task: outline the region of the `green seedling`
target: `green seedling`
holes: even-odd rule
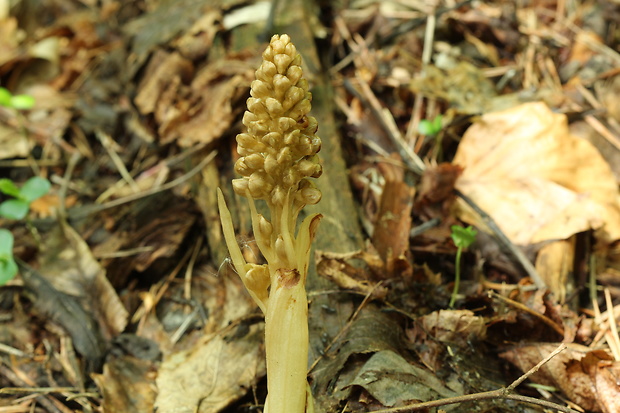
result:
[[[13,256],[12,251],[14,241],[12,233],[5,229],[0,229],[0,286],[5,284],[17,274],[18,268]]]
[[[7,178],[0,179],[0,192],[14,198],[5,201],[0,204],[0,217],[18,220],[23,219],[27,214],[33,201],[41,197],[49,192],[51,185],[49,181],[43,178],[37,177],[33,177],[27,181],[20,189],[14,182]],[[5,229],[0,229],[0,286],[4,285],[15,276],[18,270],[12,252],[14,240],[12,233]]]
[[[418,132],[423,135],[430,136],[434,136],[438,135],[442,128],[442,115],[437,115],[433,120],[429,120],[425,119],[421,120],[418,126]]]
[[[24,94],[18,95],[14,95],[8,90],[6,88],[0,87],[0,105],[17,110],[27,110],[32,108],[35,104],[35,100],[33,96]]]
[[[0,205],[0,217],[17,220],[23,219],[27,214],[30,208],[30,204],[35,200],[43,196],[49,192],[51,185],[49,181],[40,177],[33,177],[28,180],[21,188],[17,187],[12,180],[4,178],[0,180],[0,192],[15,198],[4,201]]]
[[[452,232],[451,237],[457,248],[457,252],[455,262],[456,270],[454,288],[450,300],[449,307],[453,307],[459,290],[460,278],[461,256],[464,249],[469,247],[476,239],[477,232],[473,227],[469,226],[465,228],[454,224],[451,228]]]
[[[51,185],[46,179],[38,177],[33,177],[26,182],[21,188],[17,187],[12,180],[4,178],[0,180],[0,192],[13,198],[5,201],[0,204],[0,217],[11,219],[20,220],[26,216],[30,208],[30,203],[48,193]],[[18,268],[13,256],[13,249],[14,239],[12,233],[5,229],[0,229],[0,286],[4,285],[17,274]],[[14,95],[7,89],[0,86],[0,105],[16,111],[31,109],[35,105],[35,100],[33,96],[24,94],[18,95]]]

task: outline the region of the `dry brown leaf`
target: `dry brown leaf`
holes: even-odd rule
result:
[[[59,208],[60,204],[60,197],[55,194],[47,194],[42,197],[37,199],[30,204],[30,210],[37,214],[38,217],[44,218],[53,216],[54,212]],[[65,198],[65,209],[73,206],[78,202],[78,197],[74,195],[70,195]]]
[[[375,254],[359,251],[344,254],[318,251],[316,253],[317,273],[333,282],[340,287],[347,290],[357,291],[365,295],[370,294],[375,298],[384,298],[387,293],[386,287],[378,285],[370,279],[373,276],[366,270],[347,262],[350,260],[361,259],[371,268],[384,269],[384,262]]]
[[[262,330],[253,325],[250,333],[241,339],[229,340],[219,336],[203,338],[191,349],[172,354],[165,358],[158,373],[157,384],[159,391],[155,404],[159,412],[192,412],[205,413],[218,412],[246,393],[248,388],[261,376],[265,374],[264,356],[261,351]]]
[[[233,101],[247,93],[247,87],[251,82],[254,76],[254,65],[238,60],[227,60],[223,59],[201,69],[197,74],[191,85],[192,94],[188,99],[191,109],[191,118],[186,122],[181,123],[175,128],[170,126],[162,125],[162,134],[166,140],[178,139],[178,144],[183,147],[190,147],[197,143],[208,143],[222,135],[231,125],[235,117]]]
[[[146,114],[153,113],[161,102],[160,99],[165,90],[167,90],[172,82],[177,79],[182,79],[186,80],[193,76],[194,69],[192,63],[176,52],[169,53],[162,50],[158,50],[151,59],[147,67],[143,82],[140,84],[138,93],[135,99],[135,103],[141,113]]]
[[[105,364],[102,374],[93,374],[92,376],[103,397],[103,413],[139,413],[152,411],[156,393],[154,384],[154,368],[151,362],[131,357],[123,357],[111,361]]]
[[[483,115],[481,119],[466,131],[453,162],[464,167],[464,171],[457,181],[456,187],[490,215],[514,244],[525,245],[551,239],[565,239],[576,233],[592,228],[601,230],[598,235],[609,241],[620,239],[620,198],[616,181],[610,168],[596,149],[589,143],[568,133],[567,120],[564,115],[554,113],[543,103],[536,102],[521,105],[508,110]],[[461,219],[473,225],[485,227],[478,216],[460,199],[457,203],[457,213]]]
[[[425,170],[420,181],[419,190],[415,204],[415,214],[429,219],[436,217],[443,218],[449,210],[454,201],[454,189],[455,181],[462,172],[462,167],[449,163],[442,163],[437,165],[429,165]]]
[[[484,339],[486,335],[486,325],[483,317],[475,316],[474,313],[468,310],[440,310],[427,315],[420,318],[420,321],[427,332],[437,340],[465,346],[473,338]]]
[[[21,133],[15,128],[9,127],[0,122],[0,159],[21,158],[26,157],[30,152],[32,144],[28,139],[28,138]]]
[[[14,17],[4,16],[0,16],[0,37],[2,41],[0,44],[0,66],[7,64],[20,55],[19,43],[25,36],[24,31],[19,29],[18,20]]]
[[[404,172],[402,168],[388,163],[380,163],[379,167],[385,180],[385,184],[381,196],[381,200],[372,236],[372,242],[381,258],[385,262],[386,272],[379,275],[385,278],[390,278],[395,276],[410,277],[412,272],[412,268],[406,255],[409,250],[409,231],[411,227],[411,211],[415,190],[404,182]]]
[[[576,62],[580,64],[585,64],[597,54],[594,49],[603,45],[602,39],[595,32],[587,30],[581,30],[575,35],[574,44],[570,51],[570,55],[567,62]]]
[[[176,52],[172,53],[158,51],[151,60],[135,101],[136,105],[142,114],[153,114],[158,126],[158,131],[162,143],[174,142],[183,147],[190,147],[197,143],[209,143],[229,128],[234,119],[233,101],[244,94],[253,77],[253,66],[240,60],[220,60],[204,67],[194,74],[193,63]]]
[[[566,297],[573,292],[573,284],[570,277],[573,273],[575,250],[575,236],[567,240],[557,241],[543,246],[539,251],[536,258],[535,267],[542,278],[559,303],[564,303]]]
[[[530,379],[536,383],[556,387],[562,390],[572,401],[588,411],[602,412],[599,403],[598,405],[593,381],[589,372],[588,363],[584,362],[589,357],[593,357],[591,350],[587,347],[571,343],[568,348],[554,357],[541,367],[539,371],[531,375]],[[556,343],[535,343],[516,347],[499,355],[518,367],[521,371],[526,372],[558,347]]]
[[[618,383],[620,376],[620,363],[603,360],[597,363],[594,376],[594,380],[598,401],[605,413],[611,413],[620,412],[620,387]]]
[[[206,10],[192,26],[192,27],[171,43],[177,48],[184,57],[192,60],[196,60],[207,55],[208,52],[212,46],[214,37],[221,28],[220,23],[222,16],[220,10],[212,9]]]

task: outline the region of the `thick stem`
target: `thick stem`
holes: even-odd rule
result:
[[[277,284],[272,284],[268,307],[265,319],[266,349],[268,384],[268,394],[264,413],[304,413],[306,409],[307,366],[308,352],[308,306],[305,287],[301,280],[306,278],[295,269],[278,269],[275,277]]]

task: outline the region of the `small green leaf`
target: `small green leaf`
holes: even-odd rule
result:
[[[438,134],[442,128],[442,115],[437,115],[432,121],[425,119],[420,121],[418,128],[419,133],[428,136],[434,136]]]
[[[0,229],[0,255],[4,255],[8,254],[12,255],[12,252],[14,240],[12,233],[6,229]]]
[[[23,219],[27,215],[29,208],[29,203],[23,200],[19,199],[10,199],[0,204],[0,216],[6,218],[10,219],[19,220]]]
[[[433,127],[436,132],[434,133],[436,134],[440,132],[442,128],[442,115],[437,115],[433,121]]]
[[[429,120],[424,119],[422,120],[421,120],[418,126],[418,130],[420,134],[428,136],[430,136],[434,134],[434,130],[433,125]]]
[[[11,92],[6,89],[7,88],[0,87],[0,105],[3,106],[7,107],[11,107],[11,100],[12,96]]]
[[[33,96],[29,95],[14,95],[10,100],[10,104],[14,109],[21,110],[25,110],[30,109],[35,105],[35,100]]]
[[[13,279],[17,273],[17,265],[14,260],[12,255],[10,256],[0,256],[0,287]]]
[[[39,177],[32,177],[23,185],[20,191],[20,198],[28,202],[29,203],[39,198],[48,193],[51,187],[50,182],[46,179]]]
[[[3,256],[0,256],[0,286],[4,285],[9,281],[14,278],[18,271],[17,264],[12,256],[7,257]]]
[[[469,226],[466,228],[456,225],[451,226],[452,232],[451,237],[458,248],[466,248],[470,246],[474,242],[476,238],[477,232],[473,227]]]
[[[0,192],[17,198],[20,196],[20,191],[19,189],[12,180],[6,178],[2,178],[1,180],[0,178]]]
[[[0,286],[5,284],[17,274],[18,268],[13,256],[12,251],[14,239],[12,233],[5,229],[0,229]]]

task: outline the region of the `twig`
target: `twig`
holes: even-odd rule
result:
[[[567,343],[561,343],[557,348],[546,357],[520,377],[517,379],[504,390],[507,392],[515,391],[513,390],[526,379],[538,371],[541,367],[558,354],[567,348]]]
[[[620,338],[619,338],[614,315],[614,307],[611,298],[610,292],[608,288],[604,288],[604,293],[609,316],[608,321],[610,331],[605,335],[607,340],[611,351],[614,357],[615,361],[620,361]]]
[[[346,89],[356,97],[369,108],[381,126],[388,136],[394,143],[401,157],[409,169],[418,174],[421,175],[426,168],[423,161],[413,151],[405,142],[400,132],[396,126],[393,118],[390,116],[388,121],[388,113],[385,112],[368,84],[361,79],[358,79],[362,92],[358,91],[348,79],[345,79],[343,83]]]
[[[61,402],[52,395],[45,392],[43,392],[36,396],[35,397],[36,402],[41,404],[49,413],[67,413],[70,411]],[[24,374],[18,375],[9,367],[2,363],[0,363],[0,375],[4,376],[8,381],[22,389],[26,389],[32,386],[31,393],[37,393],[37,389],[34,387],[34,383],[29,383],[23,380],[22,377],[28,377]],[[10,393],[10,388],[3,388],[0,392],[6,393]]]
[[[526,396],[519,395],[511,393],[519,384],[537,371],[552,358],[565,349],[567,345],[563,343],[535,366],[512,383],[507,387],[491,391],[453,397],[426,402],[418,403],[406,406],[394,408],[378,410],[372,413],[405,413],[435,407],[458,403],[474,401],[494,399],[505,399],[518,401],[537,405],[567,413],[579,413],[575,410],[555,403]]]
[[[490,230],[493,231],[495,239],[509,252],[513,255],[514,259],[519,263],[539,289],[545,289],[546,285],[543,279],[542,279],[533,265],[520,249],[514,245],[497,225],[493,219],[467,196],[455,188],[455,193],[473,209],[482,219]]]
[[[63,219],[66,217],[66,207],[65,209],[67,191],[73,172],[81,156],[79,152],[75,151],[71,156],[69,160],[66,168],[58,195],[59,195],[59,206],[58,213],[60,218]]]
[[[202,245],[203,238],[199,237],[196,244],[192,250],[192,254],[185,272],[184,283],[184,296],[185,300],[189,301],[192,299],[191,290],[191,283],[194,266]]]
[[[550,327],[564,338],[564,329],[559,325],[555,322],[543,314],[537,312],[519,302],[503,296],[492,291],[490,291],[489,294],[491,296],[500,299],[504,301],[510,305],[530,314],[540,319],[544,323]]]
[[[110,157],[112,161],[116,167],[121,176],[127,183],[135,194],[139,192],[139,187],[125,166],[119,155],[118,155],[114,146],[118,146],[116,142],[107,134],[100,130],[96,130],[95,134]]]
[[[434,34],[437,18],[437,5],[435,2],[431,2],[427,16],[422,55],[422,68],[428,66],[431,60],[432,52],[433,48]],[[416,94],[413,108],[408,128],[406,132],[405,140],[414,151],[418,151],[421,145],[418,145],[415,139],[418,137],[417,132],[418,125],[420,124],[422,111],[422,106],[424,98],[423,94],[420,93]],[[422,140],[419,141],[421,144]]]
[[[190,179],[199,172],[210,162],[214,159],[217,154],[217,151],[213,151],[198,164],[184,175],[159,187],[151,188],[142,192],[124,197],[99,205],[92,205],[69,211],[69,218],[74,219],[83,218],[89,215],[130,202],[168,190]]]

